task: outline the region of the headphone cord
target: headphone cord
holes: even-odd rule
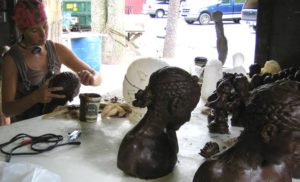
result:
[[[6,162],[9,162],[14,155],[33,155],[49,151],[59,146],[70,145],[79,145],[82,143],[76,139],[69,139],[67,142],[61,143],[63,141],[63,137],[62,135],[58,135],[52,134],[51,133],[38,136],[33,136],[26,134],[22,133],[17,135],[7,142],[0,144],[0,151],[4,154],[6,155]],[[30,145],[30,149],[34,152],[13,152],[16,150],[26,145]],[[20,143],[12,148],[8,151],[4,150],[5,147],[16,142],[20,140]]]

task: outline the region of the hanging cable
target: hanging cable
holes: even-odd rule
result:
[[[26,134],[22,133],[17,135],[7,142],[0,144],[0,151],[4,154],[6,155],[6,162],[8,162],[11,160],[12,156],[19,155],[33,155],[49,151],[59,146],[70,145],[79,145],[82,143],[81,142],[77,140],[80,135],[81,132],[78,130],[76,130],[69,134],[69,138],[67,142],[61,142],[63,141],[63,137],[62,135],[58,135],[52,134],[51,133],[38,136],[33,136]],[[30,149],[33,151],[27,152],[14,152],[18,149],[28,145],[30,145]],[[17,144],[15,146],[8,150],[9,149],[5,150],[4,149],[13,144]]]

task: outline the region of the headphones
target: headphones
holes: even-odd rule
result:
[[[37,54],[41,52],[42,48],[40,46],[36,45],[34,45],[31,49],[31,53],[33,54]]]
[[[41,52],[42,51],[42,47],[38,45],[34,45],[30,47],[32,55],[33,54],[37,54]],[[17,43],[21,48],[25,49],[29,49],[26,45],[22,44],[23,35],[20,35],[17,39]]]
[[[41,52],[42,50],[41,46],[35,45],[33,46],[31,46],[31,53],[33,54],[37,54]],[[28,49],[28,47],[27,47],[20,42],[17,44],[24,49]]]

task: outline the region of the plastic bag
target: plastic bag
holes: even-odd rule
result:
[[[61,177],[54,173],[40,166],[33,164],[24,162],[22,163],[11,163],[1,162],[0,160],[0,181],[3,182],[61,182]]]

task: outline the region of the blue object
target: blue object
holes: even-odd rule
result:
[[[101,64],[102,60],[102,41],[100,36],[86,36],[88,37],[72,38],[71,40],[71,44],[73,52],[81,59],[96,71],[100,71]]]
[[[205,2],[199,1],[199,3],[196,3],[192,1],[187,3],[186,7],[183,8],[182,11],[181,15],[184,16],[186,23],[191,24],[192,24],[197,21],[202,25],[209,24],[211,20],[212,21],[213,21],[212,16],[213,13],[217,11],[221,11],[223,15],[222,18],[224,20],[232,20],[236,23],[240,23],[239,22],[241,18],[241,11],[245,0],[212,0],[214,1],[209,1]]]

